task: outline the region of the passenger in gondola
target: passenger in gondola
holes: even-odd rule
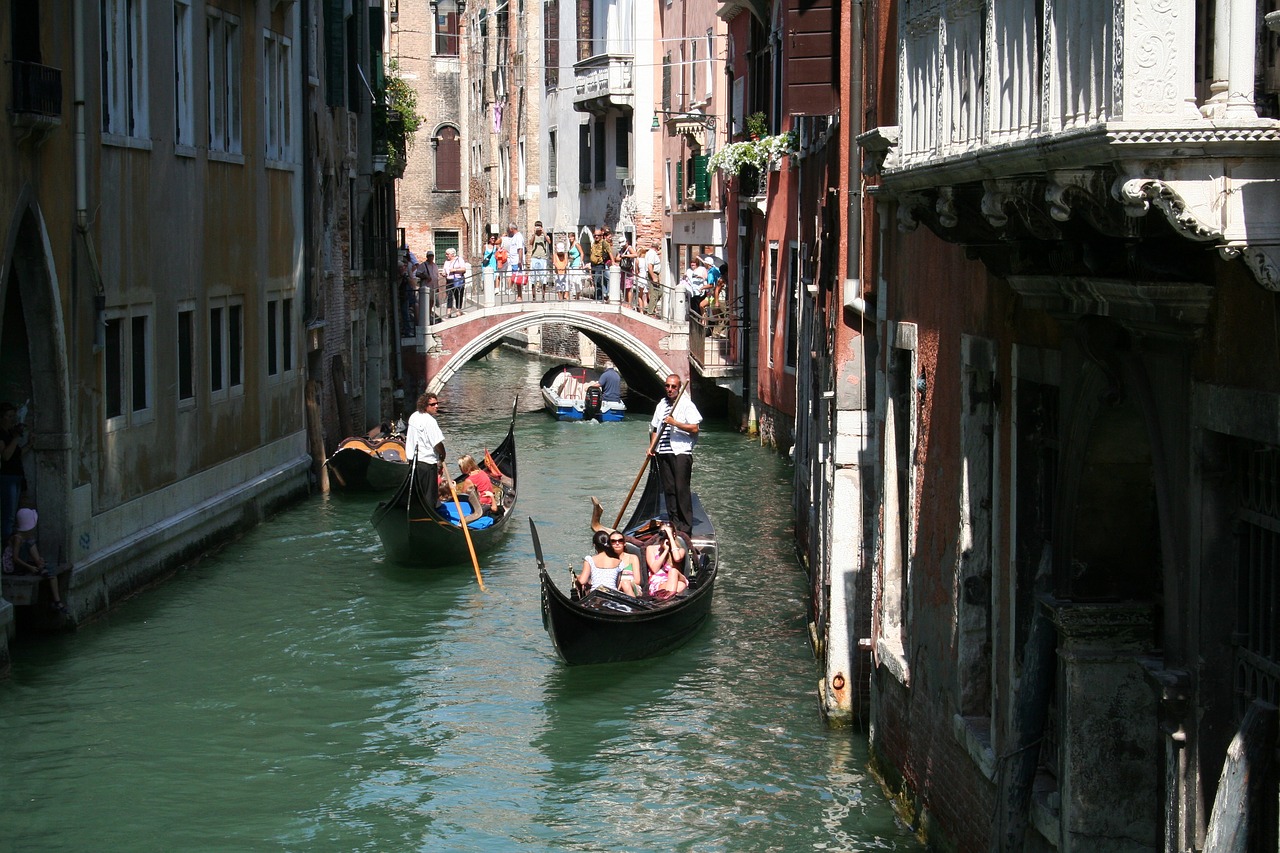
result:
[[[441,502],[437,507],[437,512],[457,525],[456,513],[459,508],[454,504],[455,496],[462,505],[462,519],[469,526],[486,515],[480,495],[474,484],[468,479],[452,482],[452,487],[447,475],[441,474],[437,487]]]
[[[647,547],[645,551],[646,560],[649,571],[648,594],[659,601],[668,599],[684,591],[688,585],[687,580],[678,567],[684,560],[688,551],[680,542],[670,524],[664,523],[655,542]]]
[[[458,465],[461,472],[466,478],[466,482],[473,486],[478,496],[478,500],[483,512],[488,515],[497,516],[501,507],[495,499],[495,486],[489,474],[478,466],[473,457],[468,454],[464,454],[459,458]]]
[[[617,590],[634,597],[639,597],[636,579],[639,567],[635,557],[625,551],[626,538],[618,531],[597,530],[592,538],[596,553],[585,557],[582,570],[576,577],[577,584],[585,590],[605,587]]]

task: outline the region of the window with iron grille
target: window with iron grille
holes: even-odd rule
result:
[[[546,88],[554,88],[558,86],[559,71],[559,0],[547,0],[544,5],[544,48],[545,84]]]
[[[1235,442],[1234,455],[1237,498],[1236,520],[1237,538],[1236,571],[1237,575],[1235,692],[1240,716],[1255,698],[1273,704],[1280,703],[1280,572],[1277,568],[1277,557],[1280,553],[1280,448],[1240,439]]]

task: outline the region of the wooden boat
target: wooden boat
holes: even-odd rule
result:
[[[543,376],[540,383],[544,406],[548,413],[560,420],[599,420],[603,422],[616,422],[625,419],[626,405],[621,401],[604,401],[600,399],[598,382],[601,371],[570,364],[561,364],[550,369]]]
[[[325,462],[332,476],[333,483],[344,491],[359,492],[388,492],[396,488],[405,478],[408,466],[403,436],[393,435],[387,438],[375,439],[355,436],[344,439],[333,454]]]
[[[713,525],[695,493],[693,502],[694,520],[692,547],[684,572],[690,583],[686,590],[667,601],[635,598],[616,590],[596,588],[579,597],[576,593],[565,593],[554,584],[546,569],[535,523],[529,519],[540,573],[543,623],[559,656],[569,665],[607,663],[637,660],[671,652],[692,637],[701,627],[709,614],[718,565],[717,541]],[[623,531],[633,537],[655,527],[667,516],[655,465],[651,466],[644,493]]]
[[[465,535],[456,519],[456,511],[448,495],[440,496],[443,503],[428,506],[422,497],[434,493],[430,473],[432,466],[410,464],[398,490],[391,498],[378,504],[371,519],[388,557],[395,562],[432,568],[470,565],[471,559]],[[501,491],[502,512],[496,517],[486,515],[468,525],[471,541],[478,554],[492,548],[503,536],[514,511],[518,485],[515,441],[514,437],[515,409],[514,405],[507,435],[494,451],[488,455],[501,471],[507,484]],[[480,464],[485,458],[484,452],[473,455]],[[469,506],[463,497],[462,504],[465,513]],[[465,479],[459,474],[455,482]]]

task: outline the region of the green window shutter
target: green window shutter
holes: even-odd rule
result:
[[[707,168],[710,155],[703,154],[692,157],[690,161],[692,170],[691,179],[692,183],[695,188],[695,201],[702,204],[706,204],[710,201],[711,181],[711,176]]]
[[[340,106],[344,103],[346,58],[345,43],[345,22],[343,16],[343,0],[327,0],[324,7],[325,69],[325,94],[326,104],[330,106]]]
[[[677,168],[676,171],[676,200],[672,207],[676,207],[684,204],[684,174],[685,170]]]

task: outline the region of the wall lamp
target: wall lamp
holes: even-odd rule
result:
[[[658,132],[662,126],[659,116],[666,116],[668,121],[673,121],[679,123],[689,123],[701,128],[714,130],[717,122],[717,116],[700,113],[692,113],[668,111],[655,108],[651,128],[651,132]]]

